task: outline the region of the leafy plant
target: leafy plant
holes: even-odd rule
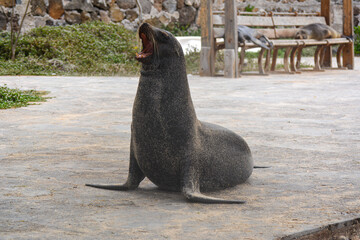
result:
[[[26,18],[31,0],[30,0],[27,2],[25,10],[23,14],[19,28],[15,30],[14,21],[16,21],[15,12],[16,1],[14,0],[12,0],[12,7],[10,18],[5,14],[5,16],[6,20],[10,22],[10,40],[11,54],[9,57],[12,59],[10,60],[15,60],[15,55],[18,41],[20,37],[21,30],[25,19]],[[5,12],[3,6],[0,6],[1,9],[4,14]]]
[[[51,27],[49,26],[36,28],[25,34],[20,37],[16,51],[16,59],[12,62],[8,61],[11,51],[11,37],[9,33],[1,33],[0,40],[0,75],[10,75],[28,74],[51,75],[55,74],[68,75],[123,75],[136,74],[139,70],[139,64],[134,58],[135,52],[139,51],[138,43],[136,39],[136,34],[126,29],[122,26],[114,24],[106,24],[102,22],[91,22],[78,25],[74,25],[58,27]]]
[[[245,9],[246,12],[253,12],[253,11],[255,7],[256,6],[253,6],[249,4],[249,5],[246,6]]]
[[[6,109],[20,107],[27,106],[31,104],[36,104],[33,102],[45,102],[47,98],[42,96],[47,94],[50,92],[32,90],[24,91],[18,89],[14,89],[8,88],[6,84],[2,86],[0,86],[0,109]]]
[[[193,47],[185,56],[186,65],[187,73],[190,74],[199,74],[200,58],[200,52],[197,48]]]

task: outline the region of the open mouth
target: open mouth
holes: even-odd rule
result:
[[[136,59],[141,60],[139,59],[144,59],[148,57],[153,54],[153,44],[150,40],[145,33],[141,33],[140,36],[140,37],[142,41],[143,48],[141,52],[140,53],[136,53]]]

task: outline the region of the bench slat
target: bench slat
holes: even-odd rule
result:
[[[326,24],[325,18],[321,16],[311,16],[307,17],[303,16],[299,16],[295,17],[291,16],[276,16],[272,17],[266,16],[267,17],[261,16],[237,16],[237,22],[239,25],[243,25],[251,27],[273,27],[274,25],[277,27],[303,26],[313,23],[321,23]],[[213,15],[213,25],[225,25],[225,15]]]
[[[274,29],[255,29],[267,37],[271,39],[286,38],[294,38],[295,34],[298,30],[297,28],[284,28],[280,29],[275,29],[275,32]]]
[[[238,15],[237,20],[238,25],[243,25],[251,27],[251,26],[264,27],[271,27],[273,26],[273,22],[271,18],[271,17],[253,16],[239,16]]]
[[[237,16],[237,21],[238,25],[253,26],[268,27],[272,27],[273,25],[273,23],[271,17],[251,16]],[[225,23],[225,16],[223,15],[213,15],[213,24],[216,25],[224,25]]]
[[[321,23],[326,24],[325,18],[320,16],[318,17],[308,17],[299,16],[295,17],[273,17],[274,22],[275,26],[304,26],[313,23]]]
[[[294,36],[296,32],[298,29],[294,28],[290,28],[284,29],[286,28],[280,29],[272,29],[266,28],[268,29],[255,29],[258,31],[263,34],[267,37],[271,39],[282,38],[294,38]],[[214,37],[216,38],[220,38],[224,36],[224,28],[214,28]],[[275,34],[276,31],[276,36]]]
[[[273,43],[273,47],[286,47],[307,46],[312,46],[325,45],[327,44],[332,45],[345,44],[350,42],[351,41],[345,38],[337,38],[335,39],[328,39],[320,41],[315,40],[311,39],[301,40],[292,39],[288,40],[272,40],[271,42]],[[253,47],[258,47],[257,45],[251,42],[246,42],[245,46],[250,48]],[[223,41],[221,41],[217,43],[218,47],[218,49],[223,49],[225,45]]]

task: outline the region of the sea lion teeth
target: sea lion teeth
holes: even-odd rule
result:
[[[139,35],[142,40],[143,48],[141,52],[140,53],[136,53],[136,59],[138,59],[138,60],[146,58],[153,54],[153,44],[146,35],[145,33],[140,33]]]

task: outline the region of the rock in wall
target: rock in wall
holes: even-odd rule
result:
[[[25,19],[23,32],[35,27],[48,25],[55,26],[73,24],[80,24],[87,21],[97,20],[109,23],[111,22],[124,25],[127,28],[135,31],[140,23],[140,18],[142,15],[143,20],[159,27],[166,26],[170,24],[190,25],[194,28],[199,27],[199,12],[201,0],[139,0],[142,10],[141,15],[135,0],[31,0],[30,15]],[[320,0],[237,0],[238,7],[243,11],[257,11],[259,10],[289,12],[287,11],[307,12],[315,12],[320,11]],[[9,30],[9,16],[14,0],[0,0],[0,29]],[[342,0],[332,0],[332,26],[340,32],[342,28]],[[16,0],[15,10],[18,22],[23,13],[28,0]],[[360,17],[360,0],[354,0],[354,26],[359,25]],[[214,8],[223,9],[224,5],[224,0],[214,0]]]

